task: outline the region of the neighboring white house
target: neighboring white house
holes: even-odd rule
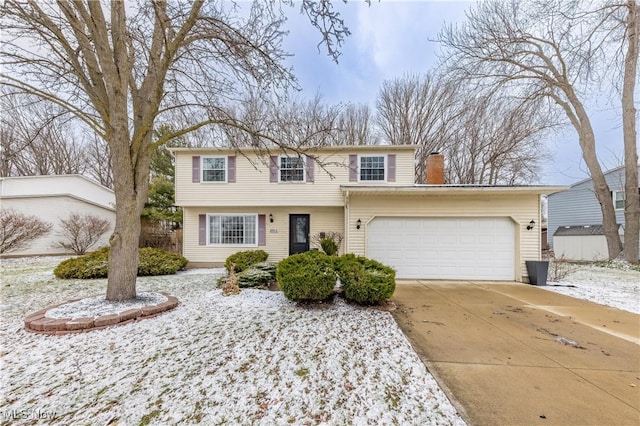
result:
[[[269,253],[269,260],[277,261],[292,254],[315,248],[311,237],[337,231],[345,237],[340,252],[352,253],[376,259],[396,269],[398,278],[457,279],[524,281],[527,276],[525,260],[541,260],[540,218],[540,195],[561,191],[566,187],[520,186],[445,185],[443,176],[444,158],[440,155],[430,156],[427,165],[427,184],[415,184],[415,146],[339,146],[313,149],[304,155],[274,150],[268,158],[259,157],[253,149],[171,148],[176,160],[176,204],[183,207],[183,254],[193,266],[221,265],[227,256],[240,250],[263,249]]]
[[[548,200],[548,226],[549,246],[558,258],[562,256],[569,260],[583,260],[587,261],[608,259],[608,253],[606,246],[606,242],[602,228],[602,214],[600,205],[595,196],[592,179],[588,178],[571,185],[569,190],[549,195]],[[610,188],[615,210],[617,222],[620,226],[619,234],[624,238],[625,219],[624,215],[625,195],[625,170],[623,166],[605,172],[605,178]],[[560,245],[557,244],[557,238],[561,241]]]
[[[115,196],[113,191],[81,175],[49,175],[43,176],[9,177],[0,178],[0,204],[2,209],[12,209],[27,215],[34,215],[42,220],[51,224],[52,228],[47,234],[31,242],[27,248],[4,254],[9,256],[53,255],[68,254],[64,249],[55,246],[55,242],[60,240],[60,225],[59,220],[68,218],[71,213],[88,214],[109,220],[112,225],[109,230],[98,243],[96,247],[107,245],[115,223]]]

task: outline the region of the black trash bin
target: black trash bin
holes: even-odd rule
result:
[[[544,286],[547,282],[547,278],[549,262],[547,261],[525,261],[530,284]]]

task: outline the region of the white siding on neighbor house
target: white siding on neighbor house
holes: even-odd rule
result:
[[[29,197],[70,195],[107,208],[115,208],[115,197],[113,191],[81,175],[44,175],[42,176],[35,176],[13,177],[0,178],[0,197]]]
[[[608,259],[608,248],[605,236],[601,235],[587,235],[583,236],[557,236],[553,239],[555,240],[554,251],[557,258],[563,258],[568,260],[587,261],[598,261]]]
[[[377,148],[363,149],[354,147],[352,151],[341,149],[334,151],[327,149],[313,153],[321,164],[314,164],[314,182],[270,182],[269,156],[259,157],[251,151],[243,151],[239,153],[229,150],[214,150],[208,149],[178,150],[174,152],[176,159],[176,204],[182,206],[273,206],[344,206],[344,201],[340,185],[349,183],[349,155],[356,153],[361,155],[372,154],[383,155],[392,154],[396,156],[395,182],[381,183],[389,185],[399,185],[414,184],[414,149],[388,147],[388,152]],[[219,155],[236,156],[235,183],[228,183],[193,182],[193,156],[208,156]]]
[[[349,199],[347,231],[348,237],[348,251],[366,256],[366,245],[367,225],[374,217],[425,217],[442,218],[455,217],[466,218],[481,217],[510,218],[514,223],[514,248],[514,272],[515,280],[520,281],[527,276],[525,260],[541,260],[540,226],[540,196],[536,194],[507,194],[503,195],[467,193],[463,196],[416,195],[412,196],[386,196],[381,194],[374,196],[351,195]],[[527,226],[532,219],[537,223],[533,230],[526,230]],[[359,218],[362,223],[361,230],[356,229],[356,223]]]
[[[71,213],[87,214],[108,220],[111,224],[109,229],[92,249],[108,245],[109,238],[113,231],[115,223],[115,214],[113,210],[95,205],[70,196],[63,196],[2,198],[2,209],[12,209],[26,215],[35,215],[40,219],[52,225],[50,232],[28,244],[26,248],[18,251],[6,253],[6,256],[60,255],[65,254],[71,254],[71,252],[55,246],[61,238],[61,230],[60,219],[67,219]]]
[[[0,178],[0,202],[2,209],[13,209],[26,215],[35,216],[52,225],[51,231],[42,237],[33,241],[23,249],[2,254],[6,256],[57,255],[72,253],[56,246],[61,237],[60,219],[66,219],[73,213],[84,215],[91,215],[108,220],[111,224],[109,229],[92,249],[107,245],[115,225],[115,196],[113,191],[81,175],[47,175],[43,176],[10,177]]]
[[[322,232],[344,232],[344,209],[340,207],[325,207],[311,206],[303,207],[255,206],[249,207],[243,206],[241,207],[185,207],[183,213],[183,254],[189,261],[192,266],[207,265],[222,265],[228,256],[242,250],[262,249],[269,253],[269,261],[279,261],[289,255],[289,214],[310,214],[310,237]],[[221,247],[208,246],[199,244],[199,215],[204,214],[254,214],[265,215],[266,221],[266,237],[264,246],[246,247],[231,246]],[[274,222],[270,223],[269,214],[273,215]],[[315,248],[312,243],[311,248]]]
[[[559,226],[587,225],[597,225],[602,224],[602,214],[600,206],[593,191],[593,183],[591,179],[586,179],[571,186],[569,190],[548,196],[548,240],[550,248],[553,248],[553,235]],[[624,191],[624,167],[611,170],[605,173],[605,178],[609,186],[611,191]],[[616,222],[624,226],[625,221],[623,209],[616,209]],[[640,165],[638,169],[640,173]]]

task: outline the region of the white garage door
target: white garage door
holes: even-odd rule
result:
[[[514,280],[514,262],[515,250],[514,223],[508,218],[375,218],[367,225],[367,251],[366,256],[377,260],[396,269],[398,278],[451,279],[497,280]]]

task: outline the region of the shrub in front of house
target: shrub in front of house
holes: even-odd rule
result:
[[[109,248],[105,247],[83,256],[66,260],[62,262],[55,268],[54,273],[56,277],[63,279],[83,279],[106,278],[108,274],[108,266]],[[138,276],[165,275],[174,274],[178,271],[186,267],[188,260],[182,256],[174,253],[170,253],[160,249],[150,248],[141,248],[139,251],[139,257]]]
[[[66,279],[86,279],[103,278],[107,277],[108,269],[108,265],[109,247],[104,247],[88,254],[79,257],[67,259],[59,264],[54,270],[54,274],[57,278]]]
[[[269,262],[260,262],[237,274],[238,286],[241,288],[251,288],[268,289],[272,283],[276,281],[276,272],[277,264]],[[217,279],[217,287],[222,288],[227,282],[229,275],[223,275]]]
[[[225,261],[225,267],[229,273],[233,264],[234,266],[235,272],[239,273],[247,269],[253,265],[258,263],[265,262],[269,255],[266,251],[262,250],[248,250],[235,253],[229,256]]]
[[[331,238],[323,238],[325,239],[321,239],[320,244],[323,251],[328,255],[332,256],[337,254],[339,249],[337,244],[335,240]]]
[[[364,257],[351,254],[341,256],[335,263],[336,270],[342,284],[343,289],[343,293],[346,299],[352,301],[365,305],[374,305],[389,299],[393,294],[395,290],[395,271],[391,268],[371,259]]]
[[[279,262],[276,273],[277,280],[280,288],[287,299],[294,301],[321,301],[329,298],[333,293],[336,281],[336,275],[332,258],[319,251],[311,251],[303,253],[297,254],[288,257]]]
[[[156,248],[147,248],[149,247],[139,249],[139,257],[138,276],[171,275],[185,268],[189,260],[178,254],[169,252]]]

